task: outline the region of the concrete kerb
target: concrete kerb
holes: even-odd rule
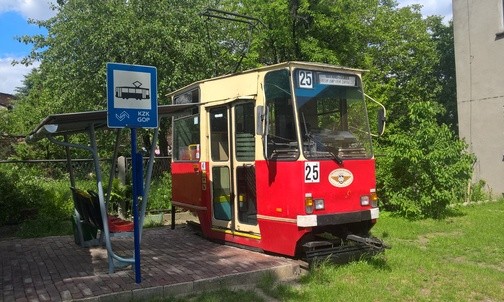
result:
[[[164,297],[164,290],[163,286],[155,286],[157,287],[144,288],[140,289],[136,289],[132,291],[132,295],[133,301],[148,301],[153,299],[154,298],[159,298]]]
[[[125,292],[120,292],[108,294],[103,295],[96,297],[98,302],[108,302],[127,301],[131,301],[133,300],[132,291],[123,291]]]
[[[303,274],[303,270],[299,264],[288,264],[269,269],[264,269],[250,272],[233,274],[225,276],[204,279],[169,285],[135,289],[132,290],[81,299],[76,301],[97,302],[134,301],[148,301],[154,299],[167,298],[205,292],[225,288],[229,288],[246,286],[252,288],[257,285],[264,276],[270,273],[274,275],[278,281],[282,282],[296,280]]]
[[[242,287],[255,287],[265,275],[270,273],[274,275],[279,282],[290,281],[299,278],[302,274],[302,270],[300,264],[287,264],[269,269],[264,269],[250,272],[233,274],[225,276],[210,278],[183,283],[165,286],[163,296],[165,298],[209,291],[225,288]]]
[[[289,281],[300,276],[300,266],[288,264],[270,269],[266,269],[243,273],[232,274],[222,277],[218,277],[194,281],[193,292],[202,292],[228,287],[246,285],[256,285],[266,274],[270,273],[274,275],[278,281]]]

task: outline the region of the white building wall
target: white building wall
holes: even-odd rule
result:
[[[486,181],[492,193],[500,195],[504,192],[504,42],[504,27],[503,0],[452,0],[453,13],[457,86],[457,94],[459,125],[459,134],[470,145],[470,149],[478,158],[474,171],[474,180],[482,179]]]

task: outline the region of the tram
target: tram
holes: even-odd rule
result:
[[[121,86],[115,87],[115,97],[125,99],[134,99],[139,100],[146,99],[150,99],[150,93],[148,88],[142,88],[137,85],[133,86]]]
[[[168,95],[173,104],[194,104],[194,108],[173,118],[172,205],[190,210],[198,216],[203,235],[210,239],[251,247],[267,252],[294,257],[345,256],[381,252],[386,245],[369,233],[379,216],[375,177],[375,164],[361,70],[316,63],[298,62],[287,62],[196,82]]]

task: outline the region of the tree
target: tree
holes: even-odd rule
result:
[[[365,77],[367,92],[385,104],[388,110],[388,131],[386,136],[378,140],[378,153],[385,155],[377,160],[379,190],[385,207],[409,217],[440,217],[451,202],[462,200],[467,182],[471,177],[473,156],[467,153],[465,144],[457,138],[452,128],[447,127],[456,118],[454,90],[452,26],[444,27],[439,16],[423,19],[418,5],[398,9],[396,1],[301,1],[277,2],[270,6],[261,6],[261,2],[250,0],[245,6],[248,12],[257,11],[271,30],[265,35],[281,35],[257,41],[256,45],[265,44],[267,48],[257,48],[262,54],[257,57],[277,58],[279,53],[283,59],[316,61],[361,68],[370,70]],[[263,41],[281,41],[281,43],[268,43]]]
[[[37,24],[48,28],[48,37],[23,37],[23,41],[35,43],[35,49],[25,63],[33,59],[41,59],[40,68],[26,79],[29,89],[23,92],[18,110],[10,114],[20,129],[31,129],[48,113],[105,109],[105,65],[108,61],[157,66],[160,96],[194,81],[235,70],[240,62],[241,69],[290,60],[316,61],[370,70],[364,77],[367,92],[386,105],[389,113],[387,136],[378,140],[379,152],[385,154],[386,158],[378,160],[379,187],[386,205],[393,209],[398,209],[399,191],[410,203],[420,196],[429,196],[433,187],[444,195],[448,191],[441,185],[429,185],[428,177],[406,179],[400,183],[415,185],[414,193],[405,193],[393,184],[389,177],[402,178],[401,169],[409,170],[411,164],[421,162],[423,166],[432,168],[431,163],[442,163],[459,171],[449,174],[467,182],[469,160],[462,144],[443,123],[453,122],[455,114],[453,98],[454,76],[451,63],[452,40],[451,25],[447,27],[436,17],[423,19],[418,5],[400,8],[395,0],[291,0],[287,1],[235,0],[208,1],[202,0],[155,0],[151,1],[131,0],[71,0],[58,2],[60,11],[54,18]],[[201,12],[209,7],[250,16],[262,20],[257,24],[232,22],[202,17]],[[407,212],[434,215],[428,206]],[[430,149],[434,145],[445,151],[446,161],[441,160],[442,154]],[[452,199],[460,198],[460,190],[453,191]],[[446,207],[446,200],[438,198],[440,207]],[[435,102],[443,105],[446,110],[437,106]],[[164,132],[168,127],[164,124],[161,128]],[[161,97],[160,103],[169,102]],[[160,150],[167,152],[164,144]],[[455,147],[447,148],[449,142]]]
[[[36,21],[38,25],[46,27],[48,31],[47,37],[35,36],[22,36],[21,41],[35,45],[31,55],[22,62],[26,64],[35,59],[41,60],[40,68],[27,78],[26,84],[36,81],[36,85],[20,98],[19,109],[12,114],[11,120],[16,121],[23,119],[23,125],[18,127],[20,131],[29,132],[47,114],[79,111],[102,110],[106,108],[106,62],[115,62],[157,66],[158,76],[159,104],[165,104],[169,101],[161,96],[195,80],[210,76],[209,62],[203,42],[203,20],[197,16],[207,1],[165,1],[159,0],[146,2],[137,0],[125,1],[116,0],[100,1],[74,0],[59,3],[59,13],[54,17],[46,21]],[[167,154],[166,140],[160,139],[162,154]]]
[[[457,106],[456,83],[455,58],[453,28],[453,21],[449,22],[448,26],[443,24],[440,16],[432,16],[427,19],[432,38],[436,43],[436,48],[439,58],[438,63],[433,74],[441,87],[436,97],[437,101],[445,107],[446,111],[440,118],[440,122],[449,125],[452,130],[458,135],[458,121]]]

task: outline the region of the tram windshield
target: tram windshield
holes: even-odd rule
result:
[[[304,70],[296,69],[295,74],[295,96],[298,115],[298,120],[304,155],[307,159],[317,159],[332,158],[338,161],[355,158],[370,158],[372,154],[370,132],[366,107],[359,77],[355,75]]]
[[[272,71],[265,76],[265,91],[267,111],[265,156],[270,159],[287,160],[294,160],[298,157],[301,149],[306,159],[333,159],[339,162],[346,159],[372,158],[371,138],[366,107],[359,77],[354,74],[295,69],[292,78],[286,70]],[[291,92],[291,79],[294,81],[294,93]],[[301,141],[298,141],[297,129],[299,128]],[[298,117],[294,118],[296,110]]]

